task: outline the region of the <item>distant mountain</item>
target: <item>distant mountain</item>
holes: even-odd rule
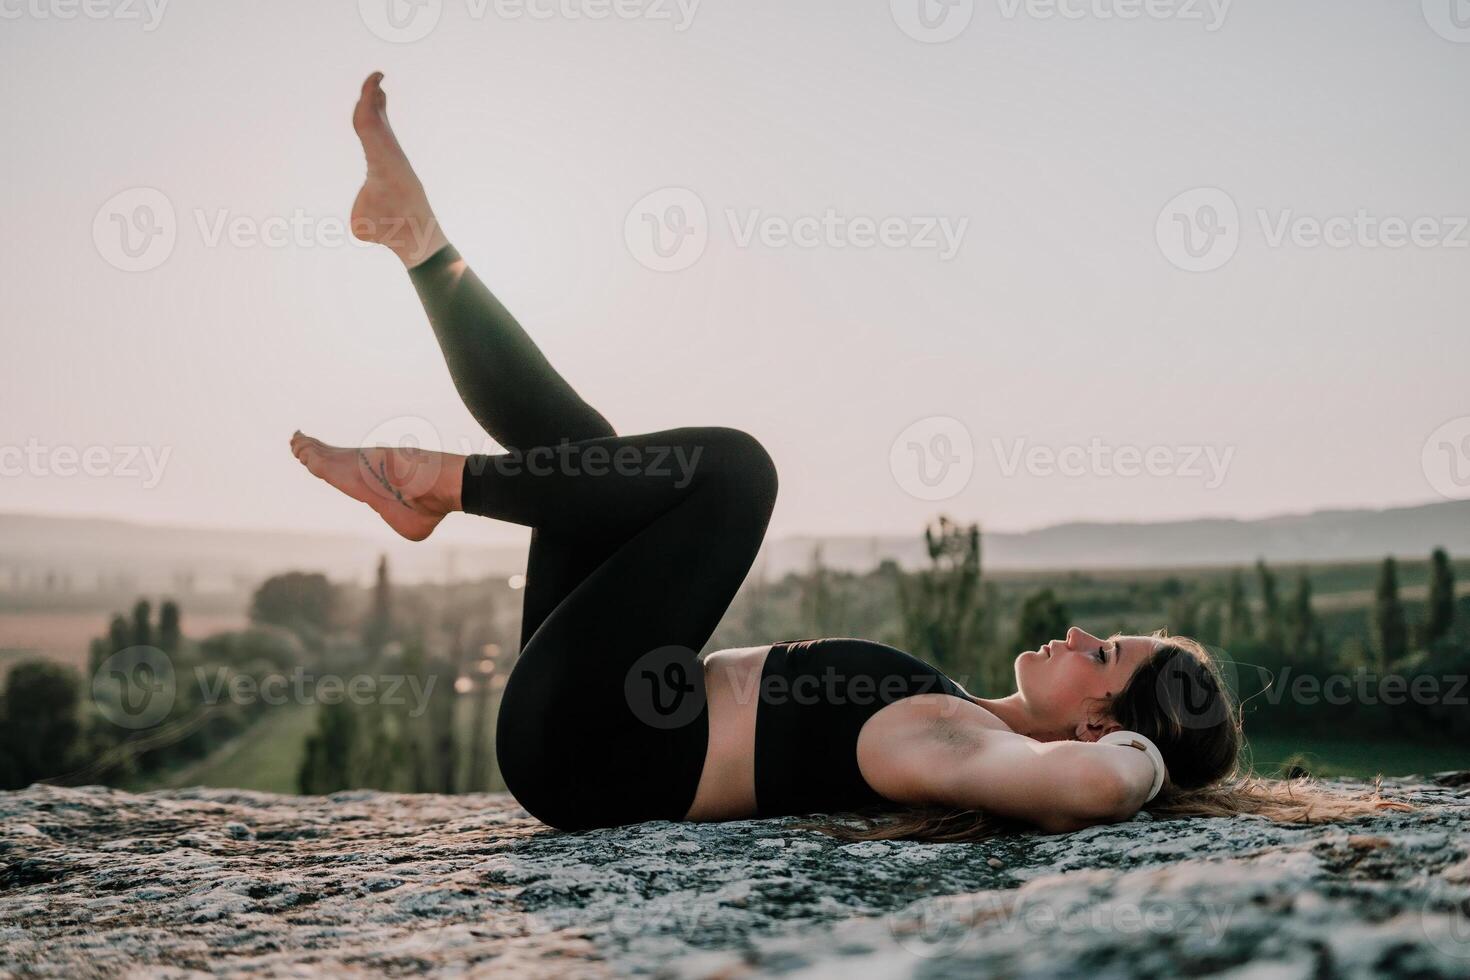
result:
[[[1470,555],[1470,501],[1447,501],[1418,506],[1376,510],[1331,510],[1250,520],[1211,518],[1149,523],[1074,522],[1018,533],[992,532],[983,534],[983,565],[990,570],[1093,569],[1243,564],[1263,557],[1269,562],[1315,562],[1374,559],[1390,554],[1424,558],[1436,547],[1444,547],[1453,555]],[[767,574],[776,575],[809,565],[813,549],[820,544],[827,566],[854,570],[870,568],[885,557],[910,568],[926,562],[922,539],[917,535],[911,538],[846,536],[788,538],[766,544]]]
[[[264,576],[288,569],[319,570],[338,580],[366,581],[380,553],[388,553],[396,578],[403,582],[509,574],[524,570],[522,548],[379,542],[346,534],[253,531],[146,525],[117,520],[0,513],[0,592],[41,589],[47,576],[68,581],[68,591],[105,590],[233,592],[251,589]],[[1470,555],[1470,500],[1379,510],[1335,510],[1254,520],[1204,519],[1150,523],[1067,523],[1028,532],[984,534],[984,566],[990,570],[1091,569],[1243,564],[1261,557],[1273,562],[1315,562],[1379,558],[1387,554],[1422,557],[1439,545],[1456,555]],[[919,534],[909,536],[796,536],[768,541],[759,560],[770,577],[807,567],[818,544],[828,567],[861,571],[889,558],[911,568],[926,561]]]
[[[0,592],[42,588],[48,574],[59,580],[70,577],[70,591],[162,591],[215,593],[251,590],[267,575],[287,570],[321,571],[335,580],[369,581],[380,554],[388,554],[395,579],[406,582],[440,579],[451,573],[461,579],[521,571],[524,561],[524,548],[469,547],[402,541],[385,542],[348,534],[217,529],[145,524],[109,519],[0,513]]]

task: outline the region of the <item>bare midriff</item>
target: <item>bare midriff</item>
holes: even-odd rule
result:
[[[760,680],[770,645],[723,650],[709,654],[704,661],[709,732],[705,761],[694,800],[684,819],[693,821],[712,821],[747,818],[756,815],[755,764],[755,734]]]

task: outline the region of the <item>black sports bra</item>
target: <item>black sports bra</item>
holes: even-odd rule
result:
[[[862,778],[857,759],[857,738],[864,723],[886,705],[918,694],[943,693],[974,702],[962,688],[939,670],[902,651],[871,641],[844,638],[789,641],[772,645],[763,666],[756,716],[755,749],[755,780],[758,816],[763,817],[820,812],[829,813],[889,803]]]

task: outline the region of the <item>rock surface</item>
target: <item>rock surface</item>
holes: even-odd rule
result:
[[[1264,976],[1470,976],[1470,780],[1386,780],[1388,794],[1418,804],[1418,811],[1325,826],[1280,826],[1257,819],[1164,821],[1147,818],[1059,837],[1011,836],[980,844],[842,843],[778,820],[699,825],[659,823],[580,834],[551,832],[502,795],[444,797],[352,792],[326,797],[289,797],[228,790],[185,790],[136,795],[100,788],[38,787],[0,795],[0,974],[67,977],[114,976],[385,974],[725,977],[770,974],[843,977]]]

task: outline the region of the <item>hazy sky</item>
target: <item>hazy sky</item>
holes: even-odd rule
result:
[[[413,422],[450,450],[483,449],[484,437],[457,399],[411,287],[392,255],[338,239],[363,169],[348,115],[363,75],[384,69],[393,120],[452,239],[578,388],[623,432],[702,423],[745,427],[767,443],[783,474],[773,532],[914,532],[940,510],[1006,531],[1079,518],[1147,520],[1441,500],[1420,456],[1432,432],[1470,414],[1470,175],[1470,5],[1436,0],[1149,0],[1063,0],[1064,17],[1042,0],[931,1],[924,21],[908,0],[617,0],[625,16],[591,18],[608,0],[427,0],[386,20],[384,0],[131,3],[0,0],[3,349],[0,370],[0,509],[221,525],[379,532],[372,513],[308,478],[286,449],[293,428],[348,445]],[[910,442],[950,458],[949,485],[914,483]],[[644,213],[697,232],[661,258]],[[173,230],[130,259],[116,221]],[[511,530],[462,519],[445,530],[468,540],[509,540]],[[1124,447],[1155,451],[1155,475],[1131,473]],[[1337,218],[1337,242],[1316,242],[1312,223]],[[1389,244],[1418,218],[1417,243]]]

